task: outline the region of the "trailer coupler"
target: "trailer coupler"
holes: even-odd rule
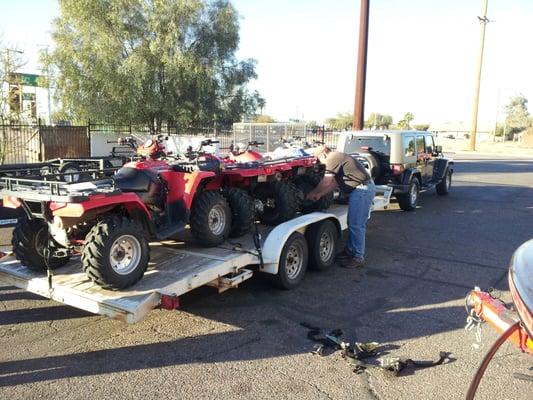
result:
[[[500,300],[489,293],[481,291],[479,288],[476,288],[467,294],[466,301],[466,307],[469,315],[467,321],[467,327],[484,322],[488,322],[498,333],[502,333],[506,331],[519,320],[517,313],[511,310]],[[524,328],[521,327],[510,335],[508,339],[511,343],[525,352],[533,354],[533,341],[528,335]]]

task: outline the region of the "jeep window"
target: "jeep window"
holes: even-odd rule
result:
[[[350,144],[351,144],[349,151],[355,153],[366,152],[370,147],[372,151],[386,155],[390,155],[390,139],[387,135],[387,137],[357,137],[352,140]]]
[[[432,136],[430,135],[426,135],[425,137],[425,141],[426,153],[431,154],[433,154],[434,146],[434,141]]]
[[[416,139],[416,145],[417,153],[420,154],[425,153],[425,147],[424,136],[417,136]]]
[[[408,157],[414,156],[415,154],[415,141],[414,136],[404,136],[403,139],[404,155]]]

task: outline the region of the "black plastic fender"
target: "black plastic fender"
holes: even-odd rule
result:
[[[449,170],[453,175],[453,170],[454,162],[450,160],[443,158],[439,158],[435,160],[433,172],[433,180],[435,183],[439,183],[445,176],[446,171]]]
[[[405,170],[402,177],[402,185],[409,185],[413,176],[416,176],[419,180],[420,184],[421,183],[421,179],[420,172],[415,168],[411,168],[406,170]]]

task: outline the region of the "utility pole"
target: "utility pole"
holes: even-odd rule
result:
[[[360,20],[359,31],[358,56],[355,96],[354,110],[352,126],[354,130],[362,130],[364,125],[364,105],[365,99],[366,77],[367,56],[368,38],[369,14],[369,0],[361,0]]]
[[[483,0],[482,13],[481,17],[478,16],[481,28],[480,41],[480,46],[478,55],[478,59],[477,76],[474,97],[474,104],[472,116],[472,123],[470,133],[470,151],[475,151],[476,145],[477,126],[478,118],[478,111],[481,77],[483,58],[485,36],[486,24],[490,21],[487,17],[487,6],[488,0]]]

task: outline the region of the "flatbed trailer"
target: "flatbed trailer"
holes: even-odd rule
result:
[[[0,281],[67,305],[93,313],[103,315],[129,323],[139,322],[153,309],[158,307],[173,309],[179,307],[179,296],[205,285],[216,287],[221,292],[235,287],[252,276],[255,271],[276,275],[280,273],[279,265],[285,265],[281,258],[294,235],[305,235],[306,241],[313,240],[309,235],[317,231],[316,226],[326,221],[331,221],[335,226],[339,234],[347,228],[347,205],[335,205],[326,211],[301,215],[275,227],[259,226],[255,242],[252,234],[234,240],[230,240],[217,247],[208,248],[197,246],[186,231],[177,239],[151,243],[151,260],[148,270],[139,282],[127,290],[116,291],[106,290],[89,280],[82,270],[79,257],[75,257],[66,265],[54,271],[50,280],[46,274],[34,272],[21,265],[11,253],[0,259]],[[377,192],[371,211],[388,208],[392,191],[388,186],[377,186]],[[338,243],[332,243],[334,252]],[[304,274],[307,264],[300,273]]]

